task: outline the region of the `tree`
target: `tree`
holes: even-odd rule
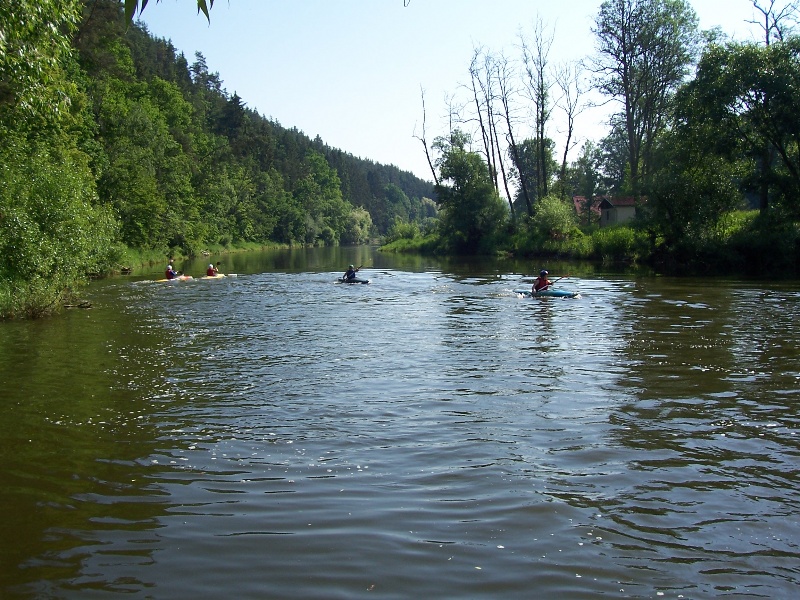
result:
[[[718,154],[733,161],[743,154],[755,163],[753,187],[767,192],[761,194],[761,211],[766,212],[770,205],[765,200],[773,195],[796,219],[800,216],[800,123],[797,118],[800,111],[800,38],[792,37],[785,41],[773,43],[768,46],[732,43],[722,46],[712,46],[704,54],[699,64],[696,79],[686,86],[679,116],[686,125],[714,127],[716,143],[711,145]],[[769,169],[763,169],[764,153],[776,156]]]
[[[559,175],[559,180],[563,189],[566,185],[567,160],[570,151],[578,141],[573,139],[576,119],[588,106],[584,98],[586,90],[584,80],[584,70],[580,63],[567,63],[558,68],[556,74],[556,82],[561,93],[556,105],[563,111],[566,121],[566,136]]]
[[[557,172],[557,164],[553,155],[555,144],[553,140],[548,138],[542,140],[529,138],[516,145],[518,171],[513,175],[519,180],[543,182],[536,189],[548,189],[551,177]],[[518,186],[515,203],[520,205],[525,199],[521,192],[522,187]],[[531,199],[534,212],[536,205],[544,196],[537,194]],[[545,178],[549,181],[544,182]]]
[[[116,240],[116,225],[110,210],[99,205],[89,157],[80,147],[82,142],[88,142],[91,116],[86,109],[86,98],[69,78],[69,72],[76,69],[70,48],[70,35],[76,28],[82,6],[80,1],[22,0],[0,3],[0,187],[0,317],[21,315],[36,316],[57,310],[63,300],[85,281],[87,273],[105,270],[110,264]]]
[[[485,162],[477,153],[466,150],[472,138],[457,129],[449,137],[438,137],[433,146],[441,153],[436,163],[440,171],[440,183],[436,188],[440,213],[440,232],[446,247],[457,252],[477,253],[490,251],[496,242],[496,237],[507,220],[508,214],[502,200],[495,189]]]
[[[548,75],[549,54],[553,41],[553,33],[546,31],[543,21],[539,19],[535,24],[533,34],[533,48],[520,34],[523,56],[523,60],[526,77],[525,81],[528,95],[534,106],[535,120],[535,129],[534,140],[547,140],[546,129],[551,115],[552,105],[550,90],[553,84]],[[546,143],[537,144],[534,169],[535,179],[536,196],[541,199],[548,194],[551,174],[555,172],[551,162],[552,155],[548,150]]]
[[[762,28],[764,35],[764,44],[768,46],[772,43],[773,39],[776,41],[784,41],[793,33],[794,27],[797,23],[798,12],[800,12],[797,0],[789,2],[782,6],[776,6],[776,0],[751,0],[754,9],[761,13],[762,20],[751,20],[750,23],[757,25]]]
[[[623,194],[630,195],[632,191],[630,180],[629,152],[627,142],[628,138],[624,125],[621,120],[616,118],[611,120],[611,128],[608,134],[600,142],[600,148],[602,155],[600,169],[603,176],[603,186],[608,193],[618,195]]]
[[[516,173],[518,177],[519,188],[518,192],[524,200],[528,215],[532,217],[533,209],[529,187],[530,185],[525,170],[521,168],[522,162],[516,139],[514,134],[516,127],[512,106],[512,97],[517,93],[511,83],[511,71],[508,60],[502,55],[497,64],[498,99],[502,106],[501,115],[505,123],[508,146],[508,153],[513,166],[508,175],[504,173],[504,177],[511,210],[512,219],[516,219],[515,208],[508,189],[508,181]]]
[[[597,88],[604,94],[622,104],[621,117],[626,137],[630,183],[635,196],[641,195],[642,183],[650,174],[653,146],[658,135],[665,127],[671,97],[678,86],[685,78],[696,54],[699,41],[697,16],[686,0],[607,0],[602,4],[593,29],[597,43],[597,54],[594,64]]]

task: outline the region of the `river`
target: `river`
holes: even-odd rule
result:
[[[522,299],[513,290],[528,287],[539,265],[497,259],[468,261],[389,256],[361,247],[244,253],[220,257],[225,279],[156,284],[160,271],[94,282],[84,293],[92,309],[73,309],[51,319],[0,323],[0,375],[3,381],[0,432],[0,598],[262,599],[267,598],[794,598],[800,588],[800,283],[672,278],[569,264],[548,265],[553,277],[569,272],[557,287],[581,292],[577,299]],[[363,265],[369,286],[334,283],[349,262]],[[207,259],[178,266],[199,276]]]

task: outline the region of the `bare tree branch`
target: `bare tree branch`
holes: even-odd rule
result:
[[[421,141],[429,167],[431,170],[435,185],[438,186],[439,182],[437,174],[430,156],[429,150],[426,138],[426,119],[425,96],[424,88],[421,87],[421,96],[423,112],[422,130],[422,134],[420,137],[413,133],[413,137]]]

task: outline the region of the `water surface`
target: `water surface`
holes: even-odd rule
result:
[[[581,270],[558,286],[582,292],[577,299],[520,299],[512,290],[528,287],[537,267],[499,261],[467,262],[388,257],[360,248],[254,253],[223,258],[223,270],[240,274],[223,280],[157,284],[155,273],[94,283],[86,294],[94,306],[42,321],[0,323],[0,373],[3,379],[0,462],[0,596],[15,598],[456,598],[792,598],[800,584],[798,438],[800,286],[787,283],[692,280]],[[334,284],[348,262],[365,265],[370,285]],[[200,261],[181,267],[201,275]]]

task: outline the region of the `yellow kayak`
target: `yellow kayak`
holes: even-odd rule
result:
[[[168,279],[164,278],[156,280],[156,282],[167,282],[186,281],[191,280],[194,278],[192,276],[188,275],[180,275],[172,279]]]

